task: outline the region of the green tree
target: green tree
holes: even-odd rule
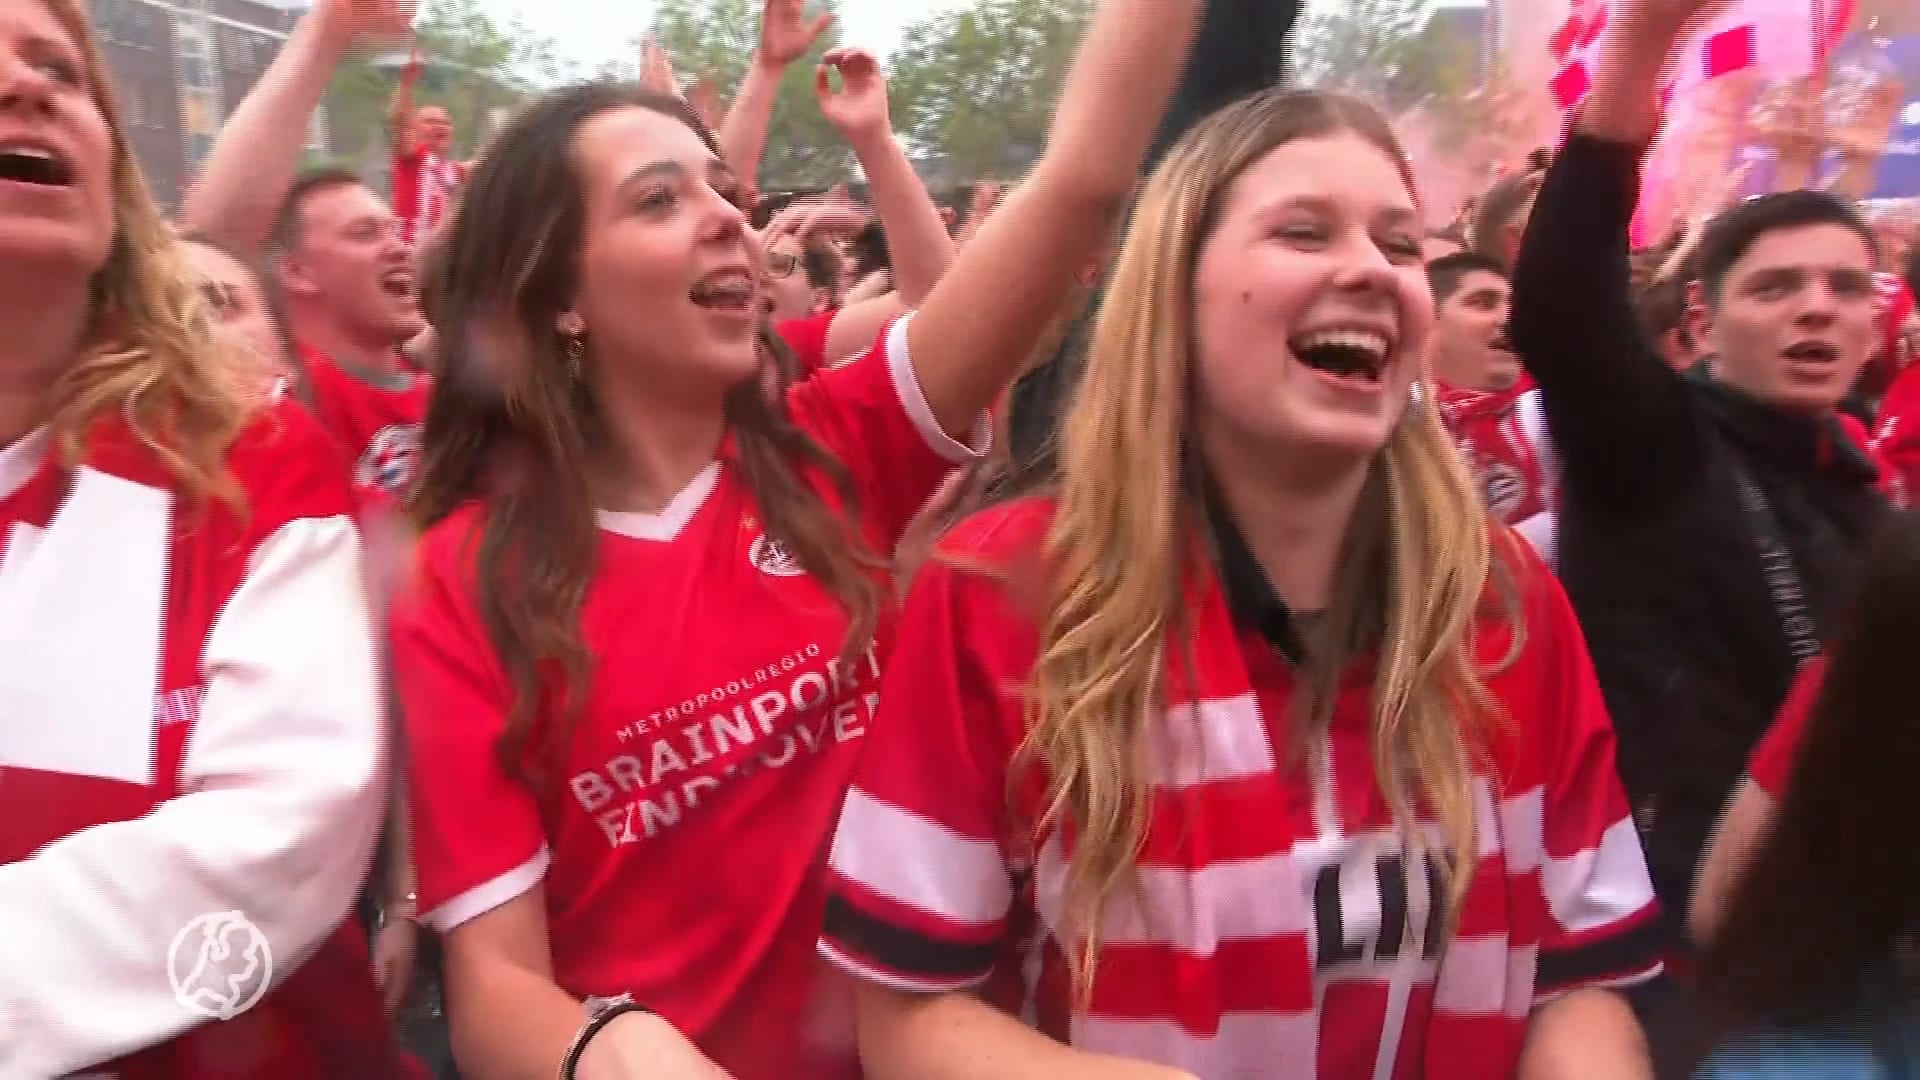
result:
[[[1433,17],[1427,0],[1349,0],[1304,14],[1295,31],[1293,70],[1301,84],[1360,95],[1395,115],[1421,104],[1463,96],[1474,89],[1480,43],[1464,35],[1445,32]]]
[[[765,191],[824,187],[849,179],[854,163],[853,155],[821,113],[814,90],[815,70],[821,56],[838,43],[838,26],[830,27],[807,55],[790,66],[782,77],[757,184]],[[703,76],[711,82],[723,107],[734,99],[758,45],[762,5],[756,0],[659,0],[653,25],[653,37],[672,59],[676,73],[685,81]],[[638,68],[639,42],[633,48],[636,60],[618,73],[631,76]]]
[[[490,119],[498,109],[509,109],[568,74],[552,40],[531,31],[517,18],[502,28],[477,0],[433,0],[415,26],[416,41],[425,62],[414,92],[414,104],[445,106],[454,122],[457,152],[466,156],[477,152],[489,133]],[[384,154],[388,107],[408,52],[403,45],[391,49],[369,50],[348,60],[335,74],[326,99],[333,153],[338,157],[365,163]]]
[[[947,180],[963,182],[988,177],[1011,177],[1030,167],[1042,148],[1062,81],[1091,15],[1092,0],[975,0],[970,7],[925,18],[909,27],[889,66],[893,124],[919,154],[938,160]]]

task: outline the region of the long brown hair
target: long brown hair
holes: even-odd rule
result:
[[[214,496],[238,508],[241,500],[225,458],[256,401],[236,375],[245,368],[238,343],[218,333],[168,226],[152,201],[123,128],[111,86],[111,77],[86,16],[75,0],[43,0],[83,56],[90,93],[110,132],[114,229],[107,261],[91,279],[92,305],[78,359],[55,383],[50,431],[67,460],[80,460],[86,431],[94,420],[111,412],[123,416],[139,438],[190,494]]]
[[[555,703],[570,718],[592,664],[579,630],[579,616],[596,564],[599,536],[589,478],[589,459],[605,445],[604,426],[588,382],[572,377],[556,321],[577,292],[585,216],[583,189],[572,144],[581,125],[617,108],[644,108],[675,118],[695,131],[717,157],[715,139],[683,101],[600,81],[555,92],[524,111],[498,135],[468,181],[425,277],[424,306],[440,342],[438,370],[425,425],[423,475],[412,509],[422,526],[432,526],[469,501],[485,503],[477,551],[476,598],[492,644],[516,694],[498,752],[503,766],[533,786],[544,783],[570,735],[571,719],[543,725],[542,706]],[[868,646],[885,598],[881,567],[848,520],[858,510],[846,469],[788,420],[783,397],[751,378],[728,393],[725,408],[743,479],[753,493],[765,526],[840,603],[851,620],[842,651],[849,659]],[[836,514],[807,481],[811,471],[834,483],[844,510]]]
[[[1088,995],[1100,948],[1098,914],[1109,895],[1132,874],[1144,835],[1151,798],[1146,761],[1156,728],[1166,722],[1163,675],[1170,645],[1191,638],[1183,586],[1205,567],[1204,469],[1189,445],[1195,394],[1192,291],[1197,260],[1232,181],[1275,149],[1295,140],[1352,132],[1389,154],[1412,189],[1412,169],[1382,117],[1358,100],[1315,92],[1261,93],[1223,109],[1188,132],[1144,187],[1089,342],[1085,371],[1058,439],[1055,513],[1044,551],[1049,573],[1022,765],[1038,768],[1048,783],[1039,829],[1071,824],[1075,838],[1066,884],[1065,931],[1077,993]],[[1444,834],[1449,924],[1470,879],[1476,845],[1473,771],[1482,753],[1482,724],[1495,710],[1476,655],[1474,631],[1491,583],[1505,603],[1516,655],[1521,639],[1517,600],[1494,566],[1487,514],[1433,407],[1430,385],[1372,463],[1329,611],[1327,638],[1309,659],[1299,734],[1330,719],[1335,681],[1362,650],[1378,652],[1371,705],[1375,772],[1396,821],[1414,843],[1415,803],[1429,807]]]
[[[1870,550],[1851,609],[1827,652],[1827,662],[1776,823],[1730,899],[1725,917],[1702,958],[1702,980],[1716,1002],[1748,1024],[1831,1021],[1858,1014],[1859,996],[1875,976],[1896,977],[1895,959],[1912,960],[1913,935],[1920,932],[1920,824],[1913,797],[1920,770],[1920,723],[1916,723],[1911,673],[1920,645],[1920,514],[1910,512],[1892,516]]]

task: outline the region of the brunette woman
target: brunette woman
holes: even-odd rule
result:
[[[865,355],[809,379],[781,398],[760,389],[761,255],[736,204],[739,182],[683,103],[596,84],[539,102],[503,133],[470,179],[427,304],[441,340],[443,372],[428,414],[419,581],[396,626],[396,659],[409,729],[422,909],[445,936],[450,1017],[462,1071],[481,1077],[693,1077],[856,1077],[850,1006],[815,964],[825,848],[870,720],[888,637],[886,554],[944,476],[983,448],[975,426],[1029,350],[1127,194],[1193,30],[1195,0],[1108,0],[1082,49],[1042,162],[913,314],[887,328]],[[911,169],[890,130],[877,67],[848,54],[822,105],[870,174]]]

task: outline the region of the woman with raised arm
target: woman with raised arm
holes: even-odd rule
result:
[[[297,410],[266,405],[233,338],[217,334],[177,245],[148,196],[111,98],[107,71],[78,6],[70,0],[0,0],[0,405],[0,883],[0,1076],[45,1077],[81,1072],[139,1080],[254,1076],[312,1080],[399,1076],[399,1059],[369,973],[366,939],[348,913],[366,873],[384,800],[382,720],[372,622],[346,470],[323,435]]]
[[[927,564],[906,603],[874,726],[833,845],[822,953],[855,977],[862,1060],[874,1080],[1266,1076],[1647,1077],[1639,1028],[1611,988],[1657,973],[1651,889],[1613,767],[1612,734],[1576,624],[1552,576],[1523,543],[1489,521],[1438,417],[1422,357],[1434,319],[1412,170],[1381,115],[1350,98],[1270,91],[1232,105],[1193,129],[1147,182],[1108,286],[1053,472],[1038,493],[994,506],[959,526]]]
[[[1195,0],[1108,0],[1080,57],[1043,161],[912,315],[890,325],[865,354],[772,398],[761,389],[760,252],[735,201],[739,182],[684,103],[599,84],[560,93],[532,107],[502,133],[471,179],[426,303],[442,340],[443,372],[429,411],[419,516],[426,525],[414,590],[396,616],[396,661],[409,730],[422,910],[445,936],[450,1017],[462,1073],[481,1078],[781,1078],[858,1077],[849,1000],[815,958],[825,849],[871,717],[890,621],[886,555],[945,474],[981,451],[979,425],[1126,197],[1192,31]],[[849,53],[825,109],[841,129],[879,140],[886,100],[866,60]]]

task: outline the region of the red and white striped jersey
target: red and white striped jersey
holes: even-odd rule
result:
[[[1439,865],[1393,827],[1371,764],[1368,673],[1345,679],[1328,732],[1302,739],[1289,730],[1295,675],[1263,634],[1233,618],[1212,574],[1189,595],[1191,656],[1169,651],[1165,722],[1150,734],[1147,761],[1153,801],[1136,872],[1110,897],[1100,921],[1104,947],[1087,1012],[1072,1012],[1060,937],[1069,836],[1034,833],[1045,783],[1034,771],[1009,772],[1024,735],[1023,694],[1037,650],[1026,589],[1052,507],[1037,499],[996,508],[961,525],[914,586],[883,681],[880,710],[833,845],[822,953],[854,976],[913,993],[971,989],[1073,1047],[1162,1063],[1205,1078],[1255,1076],[1510,1078],[1533,1007],[1572,988],[1633,983],[1659,971],[1653,894],[1614,766],[1613,736],[1577,624],[1552,575],[1518,544],[1507,545],[1526,597],[1524,652],[1489,685],[1506,714],[1476,780],[1478,856],[1453,937],[1442,943]],[[1511,631],[1491,619],[1479,629],[1483,657],[1504,657]],[[1441,843],[1429,821],[1419,829],[1428,853]]]
[[[402,239],[411,246],[425,242],[445,219],[459,187],[465,182],[468,169],[465,163],[450,161],[423,147],[416,147],[411,153],[393,155],[391,163],[391,184],[394,210],[401,223]]]

